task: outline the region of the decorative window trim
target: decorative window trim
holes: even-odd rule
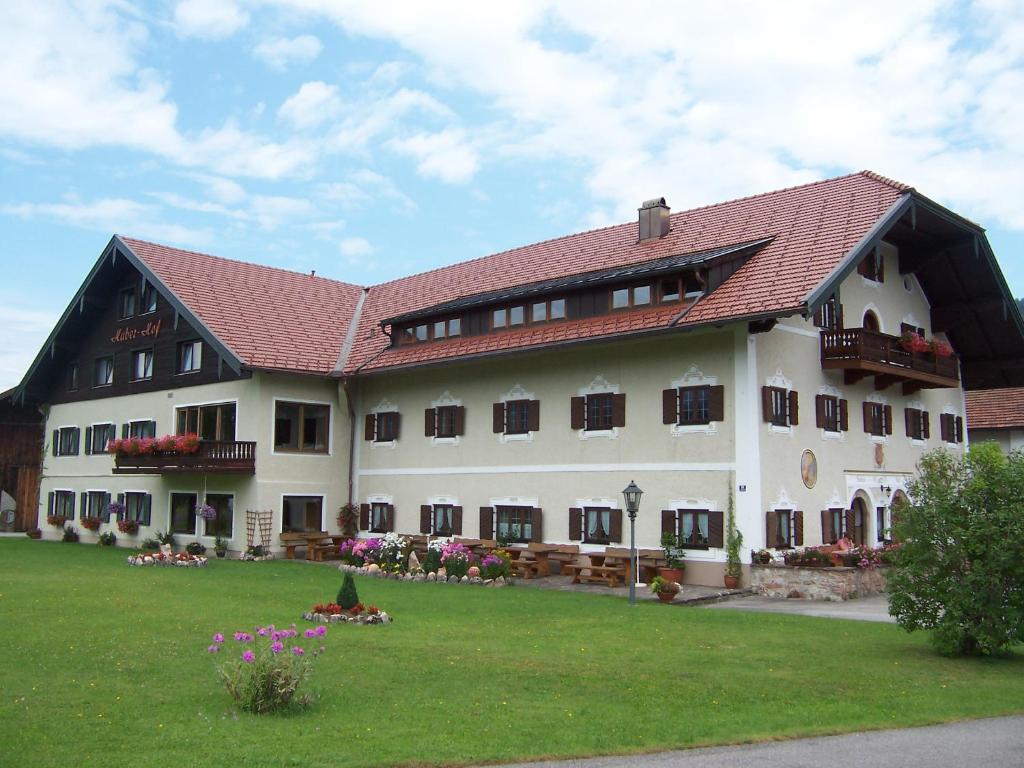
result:
[[[871,391],[865,398],[864,401],[881,405],[883,408],[889,405],[888,398]],[[884,425],[883,428],[883,435],[877,435],[866,433],[865,434],[871,444],[880,444],[884,445],[888,443],[888,435],[884,434]]]
[[[539,498],[535,497],[501,497],[499,498],[490,498],[488,504],[491,507],[503,506],[524,507],[540,508]]]
[[[581,509],[591,508],[613,510],[621,507],[622,502],[611,498],[601,497],[603,498],[577,498],[572,506]],[[603,553],[607,545],[601,544],[589,543],[582,540],[578,542],[572,542],[579,546],[580,553]],[[626,511],[623,509],[623,526],[628,525],[628,517]]]
[[[376,415],[381,413],[400,412],[398,405],[383,397],[378,404],[370,409],[369,413]],[[389,441],[381,441],[373,440],[369,441],[370,449],[375,450],[381,448],[394,450],[397,446],[397,438]]]
[[[664,509],[674,509],[678,512],[698,510],[712,512],[722,512],[724,517],[724,510],[717,500],[704,498],[693,498],[687,499],[677,498],[669,500]],[[713,547],[706,549],[694,549],[686,548],[686,561],[704,561],[711,562],[724,560],[724,549]]]
[[[432,408],[454,406],[463,406],[463,400],[452,396],[449,390],[445,390],[440,397],[430,402]],[[435,434],[430,440],[432,445],[459,445],[461,441],[459,435],[448,437],[439,437]],[[449,502],[437,502],[444,504]],[[459,504],[453,504],[455,507]]]
[[[874,314],[878,321],[879,327],[878,333],[887,333],[884,317],[882,312],[875,303],[869,301],[864,306],[859,316],[861,324],[866,313],[870,311]]]
[[[517,382],[514,386],[499,398],[499,402],[506,404],[511,401],[526,400],[528,401],[537,399],[533,392],[527,391]],[[534,431],[528,431],[523,433],[514,433],[510,434],[506,432],[498,433],[497,435],[499,443],[504,444],[516,442],[534,442]]]
[[[765,386],[774,388],[785,389],[787,393],[794,390],[793,382],[784,376],[780,368],[773,375],[765,379]],[[769,433],[791,436],[793,435],[793,427],[790,423],[785,426],[778,425],[769,421],[763,423],[767,426]]]
[[[683,387],[718,386],[718,376],[707,376],[695,363],[680,377],[671,381],[672,388],[677,390]],[[718,422],[710,421],[706,424],[678,424],[670,425],[670,433],[672,437],[681,437],[685,435],[714,435],[718,433]]]
[[[577,390],[577,395],[585,398],[590,395],[604,394],[621,395],[619,385],[610,383],[602,374],[598,374],[588,385]],[[592,439],[618,439],[619,430],[616,426],[603,430],[589,430],[585,428],[577,430],[580,441]]]

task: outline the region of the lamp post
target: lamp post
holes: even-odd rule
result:
[[[630,565],[629,588],[629,601],[632,606],[636,604],[636,555],[635,532],[635,522],[641,497],[643,492],[632,480],[629,485],[623,490],[623,494],[630,523]]]

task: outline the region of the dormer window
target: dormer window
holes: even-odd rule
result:
[[[525,321],[525,306],[514,306],[509,309],[509,324],[511,327],[524,325]]]
[[[614,289],[611,293],[611,305],[613,310],[647,306],[652,303],[652,288],[650,284]]]

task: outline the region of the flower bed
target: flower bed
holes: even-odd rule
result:
[[[480,576],[470,576],[469,573],[460,577],[453,574],[448,574],[445,568],[441,567],[436,571],[412,573],[388,573],[375,564],[360,567],[342,563],[338,568],[343,572],[348,572],[361,575],[404,581],[445,583],[452,584],[468,584],[491,587],[502,587],[512,584],[511,580],[500,575],[496,578],[490,579],[485,579]]]
[[[336,603],[316,604],[312,610],[303,614],[302,619],[320,624],[335,623],[352,623],[362,625],[377,625],[393,623],[393,619],[386,612],[380,611],[375,605],[365,606],[361,603],[346,611]],[[312,637],[316,630],[306,630],[306,637]]]
[[[208,561],[207,557],[185,553],[168,554],[160,552],[146,552],[132,555],[127,558],[128,564],[134,566],[164,566],[187,567],[205,567]]]

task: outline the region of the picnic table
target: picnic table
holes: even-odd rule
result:
[[[321,561],[328,552],[336,551],[337,547],[348,537],[338,534],[332,534],[325,531],[306,531],[304,532],[285,532],[280,535],[280,542],[285,549],[287,559],[295,559],[295,550],[300,546],[306,546],[306,560]]]
[[[630,552],[628,548],[607,547],[603,553],[596,552],[584,554],[588,562],[571,563],[564,566],[562,571],[573,576],[572,583],[576,584],[581,582],[604,583],[613,588],[620,583],[626,585],[630,576]],[[658,567],[664,565],[664,557],[661,549],[637,550],[637,561],[638,569],[645,581],[649,582],[655,574]]]
[[[550,555],[559,551],[559,545],[530,542],[526,548],[518,547],[510,547],[506,549],[511,559],[510,566],[513,574],[521,576],[525,579],[529,579],[535,576],[550,576]]]

